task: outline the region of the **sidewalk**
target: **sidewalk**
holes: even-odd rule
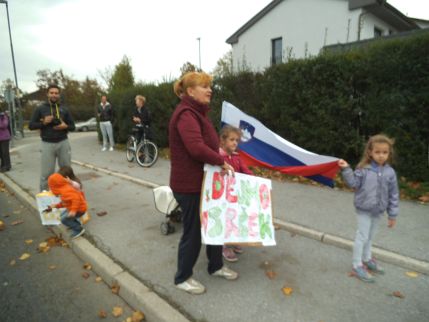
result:
[[[402,306],[391,308],[389,313],[381,311],[379,321],[402,321],[406,302],[408,312],[415,312],[414,321],[429,316],[428,309],[423,302],[429,288],[429,276],[421,275],[415,281],[405,277],[403,268],[386,264],[389,273],[368,290],[368,285],[347,277],[347,273],[350,269],[351,252],[292,234],[282,229],[276,231],[277,246],[269,248],[248,248],[238,263],[229,265],[240,273],[240,279],[235,282],[228,282],[208,276],[205,270],[206,260],[203,251],[195,269],[195,277],[208,287],[208,293],[202,296],[190,296],[174,288],[172,280],[175,270],[180,226],[176,225],[178,232],[167,236],[161,236],[159,226],[165,217],[154,209],[152,189],[128,181],[126,176],[137,178],[149,184],[167,185],[169,177],[169,162],[161,159],[150,169],[144,169],[135,164],[126,162],[124,151],[100,152],[95,132],[70,134],[75,172],[82,179],[93,219],[88,225],[87,238],[118,264],[120,269],[130,273],[191,320],[222,321],[247,320],[354,321],[360,308],[356,308],[353,299],[359,294],[372,300],[364,310],[373,311],[397,299],[378,295],[400,285],[408,297]],[[351,193],[299,184],[273,182],[274,214],[281,226],[291,230],[291,223],[295,223],[303,231],[302,227],[308,227],[310,232],[326,242],[341,237],[339,245],[345,247],[345,241],[353,240],[355,228]],[[383,249],[428,265],[429,259],[428,245],[429,207],[409,202],[401,202],[397,228],[390,230],[384,225],[380,228],[375,245]],[[37,193],[40,172],[39,137],[27,137],[17,142],[12,154],[13,170],[6,175],[31,195]],[[95,171],[77,164],[106,169],[121,174],[122,178]],[[288,298],[281,293],[281,288],[286,285],[294,288],[294,295]],[[271,281],[265,274],[267,270],[275,271],[275,276]],[[94,214],[103,210],[108,212],[107,216],[99,217]],[[333,310],[331,302],[342,304]],[[350,288],[356,289],[351,297]]]

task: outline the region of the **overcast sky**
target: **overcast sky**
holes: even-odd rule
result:
[[[57,70],[61,68],[67,74],[81,81],[87,76],[101,80],[97,71],[116,66],[125,54],[129,57],[137,80],[147,82],[160,81],[177,77],[183,64],[188,61],[198,66],[199,62],[198,36],[201,40],[201,66],[206,71],[212,71],[218,61],[231,47],[224,41],[272,0],[116,0],[8,0],[15,57],[19,87],[25,91],[35,90],[36,71],[43,69]],[[5,4],[0,4],[0,82],[8,78],[14,79],[7,24],[6,9]],[[408,16],[429,20],[429,0],[392,0],[387,1]]]

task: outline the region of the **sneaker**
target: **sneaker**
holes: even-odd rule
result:
[[[191,278],[190,278],[184,282],[181,283],[176,285],[176,287],[187,292],[191,294],[195,294],[195,295],[204,293],[205,292],[205,288],[202,284],[195,280]]]
[[[213,276],[217,276],[222,277],[228,280],[234,280],[238,278],[238,273],[230,269],[226,266],[224,265],[223,267],[212,274]]]
[[[379,274],[383,275],[384,273],[384,269],[379,265],[378,264],[374,259],[371,259],[367,262],[365,262],[363,263],[369,271]]]
[[[100,150],[103,152],[107,150],[107,149],[108,148],[104,147]]]
[[[74,239],[75,239],[81,236],[85,233],[85,229],[82,228],[81,230],[77,232],[78,231],[74,231],[71,235],[71,238]]]
[[[223,246],[222,254],[225,260],[229,262],[234,262],[238,261],[238,259],[233,249],[228,247]]]
[[[115,148],[111,147],[110,146],[109,151],[114,151],[114,149]]]
[[[238,246],[233,246],[231,247],[233,251],[237,254],[242,254],[244,252],[242,247]]]
[[[374,282],[374,277],[370,274],[368,272],[365,268],[364,266],[360,266],[356,268],[353,268],[353,272],[357,278],[365,282],[372,283]]]

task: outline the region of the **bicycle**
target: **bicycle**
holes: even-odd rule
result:
[[[128,162],[133,162],[135,158],[138,164],[143,167],[150,167],[155,164],[158,158],[158,149],[157,145],[153,142],[146,138],[146,133],[149,127],[145,125],[145,127],[137,125],[133,130],[133,133],[128,137],[126,145],[126,157]],[[140,142],[138,142],[137,134],[141,131],[143,127],[143,133],[142,138]]]

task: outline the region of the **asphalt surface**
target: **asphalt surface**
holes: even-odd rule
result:
[[[406,274],[411,270],[384,263],[387,275],[377,277],[376,283],[369,285],[349,276],[352,252],[290,233],[282,229],[276,231],[277,247],[247,248],[238,262],[228,265],[239,272],[241,278],[232,282],[209,276],[206,272],[206,258],[202,250],[193,275],[207,287],[207,293],[200,296],[192,296],[174,288],[173,277],[175,272],[178,241],[180,237],[180,225],[176,224],[177,232],[167,236],[161,235],[159,227],[165,216],[154,208],[152,189],[129,181],[126,176],[161,185],[168,185],[169,161],[161,159],[150,169],[144,169],[135,164],[126,162],[124,151],[101,152],[96,133],[71,133],[72,157],[75,161],[74,169],[83,182],[93,219],[87,226],[87,238],[99,248],[190,320],[201,321],[358,321],[429,321],[428,297],[429,281],[428,275],[418,274],[414,278]],[[276,218],[337,236],[352,240],[355,228],[351,193],[330,189],[285,182],[273,182],[274,214]],[[429,222],[429,207],[411,202],[401,202],[401,211],[397,227],[393,230],[387,229],[387,219],[376,237],[376,247],[426,262],[429,260],[428,247],[429,236],[426,232]],[[32,195],[37,192],[40,170],[39,141],[38,137],[28,137],[16,142],[12,155],[13,170],[6,176]],[[106,170],[121,174],[122,178],[106,174]],[[291,288],[292,294],[286,295],[281,291],[285,287]],[[95,214],[101,211],[107,211],[107,215],[100,217]],[[400,298],[391,295],[397,291],[405,296]],[[89,166],[105,171],[93,171]]]
[[[46,253],[37,251],[39,244],[56,235],[40,225],[39,219],[10,193],[0,188],[0,203],[1,207],[0,218],[5,224],[6,228],[0,232],[0,321],[5,322],[27,321],[36,322],[49,322],[66,321],[70,322],[95,321],[99,319],[98,315],[101,310],[106,313],[105,321],[122,321],[132,315],[132,309],[101,280],[96,280],[97,274],[90,269],[84,269],[84,263],[74,255],[70,248],[59,245],[51,247]],[[114,307],[120,307],[124,313],[115,318],[112,313]],[[18,259],[24,254],[29,254],[28,259]],[[83,278],[82,274],[88,274],[87,278]],[[23,223],[14,225],[18,220]]]

